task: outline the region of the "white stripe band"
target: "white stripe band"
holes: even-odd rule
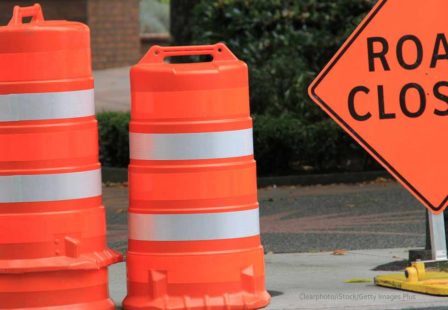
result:
[[[42,120],[56,119],[73,118],[91,116],[95,114],[94,101],[94,89],[64,92],[34,93],[16,94],[0,95],[0,121]]]
[[[4,176],[0,176],[0,203],[31,202],[42,202],[68,200],[86,198],[100,196],[102,192],[101,183],[101,171],[99,169],[90,171],[56,174],[24,175]]]
[[[196,214],[141,214],[129,213],[129,238],[133,240],[148,241],[174,241],[215,240],[224,239],[241,238],[259,235],[259,208],[250,210],[231,212],[216,213]]]
[[[234,157],[248,156],[253,154],[253,144],[252,129],[218,132],[193,133],[173,134],[160,134],[130,133],[130,153],[131,159],[144,160],[184,160],[207,159],[229,158]]]

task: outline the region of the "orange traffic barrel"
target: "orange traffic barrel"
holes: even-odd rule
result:
[[[127,256],[128,294],[123,303],[125,309],[257,309],[268,305],[270,297],[265,288],[264,255],[260,240],[255,161],[253,155],[252,124],[249,108],[248,73],[246,64],[236,58],[223,43],[208,46],[174,47],[153,46],[146,55],[131,71],[132,109],[131,107],[129,186],[130,201],[129,214],[129,247]],[[178,64],[166,63],[167,58],[185,55],[211,55],[213,61]]]
[[[107,248],[106,239],[105,210],[102,204],[101,173],[98,158],[98,145],[97,122],[95,118],[93,82],[91,71],[89,29],[84,24],[64,21],[45,21],[39,4],[31,7],[15,7],[11,21],[7,26],[0,27],[0,299],[0,309],[66,309],[93,310],[114,309],[113,301],[109,300],[107,266],[120,260],[122,256]],[[25,17],[31,17],[30,23],[22,23]]]

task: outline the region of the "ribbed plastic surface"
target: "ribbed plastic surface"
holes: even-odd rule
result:
[[[246,64],[237,59],[224,44],[206,46],[178,47],[152,47],[144,58],[131,71],[132,105],[130,135],[131,162],[129,168],[130,207],[129,212],[129,249],[127,259],[128,281],[128,294],[123,304],[126,309],[258,309],[268,304],[270,298],[265,289],[263,249],[260,243],[255,161],[253,157],[252,126],[249,109],[248,72]],[[212,55],[214,61],[201,63],[171,64],[164,61],[167,57],[182,55]]]
[[[10,25],[0,28],[0,139],[0,309],[69,309],[90,310],[115,309],[108,295],[107,266],[120,260],[122,256],[107,248],[106,237],[105,210],[102,203],[100,165],[98,159],[98,145],[97,122],[94,115],[93,80],[91,75],[89,33],[88,27],[82,24],[63,21],[44,21],[40,5],[29,7],[16,7]],[[22,24],[22,17],[32,16],[32,22]]]

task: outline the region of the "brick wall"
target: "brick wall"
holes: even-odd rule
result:
[[[12,14],[13,5],[29,6],[37,2],[42,5],[46,19],[60,19],[82,22],[88,24],[91,30],[93,69],[99,69],[130,65],[136,63],[140,56],[140,45],[139,0],[30,0],[0,0],[0,25],[6,25],[10,19]]]
[[[139,0],[89,0],[87,4],[88,10],[88,23],[91,28],[92,40],[92,52],[95,68],[102,68],[122,66],[136,63],[140,56],[140,39],[139,4]]]

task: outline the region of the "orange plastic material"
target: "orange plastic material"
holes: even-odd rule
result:
[[[64,309],[93,310],[114,309],[114,304],[108,297],[107,266],[121,260],[121,255],[107,248],[105,214],[101,194],[77,199],[42,201],[31,199],[5,202],[0,194],[0,309]],[[37,4],[31,7],[16,7],[9,25],[0,28],[0,99],[8,103],[9,96],[31,96],[50,95],[54,92],[94,91],[90,60],[89,29],[84,24],[62,21],[44,21],[41,6]],[[94,115],[73,118],[2,121],[0,115],[0,184],[9,177],[28,178],[94,171],[99,169],[97,123]],[[27,188],[20,188],[21,183],[17,182],[20,192],[26,196]],[[30,23],[22,23],[23,17],[33,17]],[[49,191],[49,195],[58,195]]]
[[[447,69],[448,40],[445,30],[446,24],[445,9],[448,9],[448,1],[444,0],[423,1],[415,0],[398,1],[380,0],[361,23],[311,85],[309,91],[311,98],[380,163],[431,212],[440,215],[448,206],[448,189],[447,182],[448,170],[447,159],[448,145],[447,140],[448,124]]]
[[[236,58],[224,44],[202,46],[168,47],[153,46],[139,63],[131,69],[131,84],[132,98],[130,134],[155,134],[159,137],[187,134],[216,133],[250,130],[252,126],[249,108],[248,72],[246,64]],[[128,294],[123,303],[126,310],[155,309],[258,309],[268,305],[270,297],[265,288],[263,249],[260,242],[259,234],[248,237],[213,240],[155,240],[133,239],[130,232],[129,248],[127,256]],[[130,217],[137,215],[186,215],[211,214],[252,210],[258,208],[256,178],[256,165],[252,154],[243,156],[220,158],[150,160],[132,158],[132,149],[129,170]],[[209,62],[174,64],[165,62],[168,56],[211,55],[214,59]]]
[[[11,93],[24,93],[75,90],[93,88],[93,81],[91,69],[90,42],[89,28],[83,23],[62,21],[45,21],[40,6],[36,4],[31,7],[15,7],[12,18],[8,25],[0,28],[0,77],[0,94]],[[31,23],[23,23],[23,17],[32,17]]]

